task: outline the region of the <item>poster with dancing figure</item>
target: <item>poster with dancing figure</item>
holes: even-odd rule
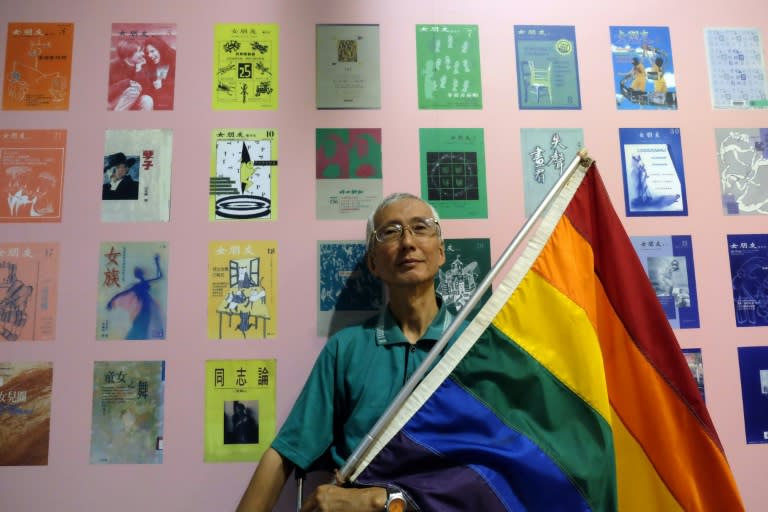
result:
[[[0,243],[0,343],[11,341],[50,341],[55,339],[56,331],[56,311],[57,307],[59,247],[58,243],[41,243],[25,242],[11,243]]]
[[[768,215],[768,128],[716,128],[717,157],[723,210],[725,215]]]
[[[0,129],[0,188],[3,200],[0,200],[0,223],[21,223],[60,222],[62,218],[63,183],[67,134],[67,130]]]
[[[221,129],[213,131],[209,189],[209,217],[211,221],[277,220],[278,153],[276,129]]]
[[[166,338],[166,322],[168,279],[168,242],[103,242],[100,247],[97,304],[97,340],[161,340]]]
[[[275,24],[242,23],[238,24],[218,23],[214,28],[213,110],[276,110],[278,106],[279,76],[279,26]]]
[[[176,23],[113,23],[111,29],[107,102],[107,109],[113,111],[160,111],[173,110],[175,93],[176,47]]]
[[[207,309],[208,339],[218,339],[237,340],[274,338],[277,334],[278,318],[277,245],[276,241],[249,240],[210,241],[208,248],[208,292]]]
[[[729,234],[727,237],[736,325],[738,327],[753,327],[768,326],[768,234]]]
[[[44,466],[48,464],[53,366],[52,362],[0,361],[0,466]]]
[[[71,90],[71,75],[74,23],[12,22],[8,26],[2,102],[3,110],[23,110],[27,111],[56,110],[68,110]]]

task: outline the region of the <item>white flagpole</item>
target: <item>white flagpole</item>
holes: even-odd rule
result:
[[[421,364],[407,381],[388,407],[366,435],[339,471],[338,481],[345,482],[354,471],[361,458],[366,454],[375,440],[379,436],[399,410],[444,348],[452,338],[470,313],[480,301],[482,296],[519,246],[571,177],[580,166],[587,168],[591,166],[592,161],[587,155],[587,151],[582,149],[574,158],[555,184],[524,224],[488,273],[475,290],[468,301],[457,314],[451,324],[444,332]]]

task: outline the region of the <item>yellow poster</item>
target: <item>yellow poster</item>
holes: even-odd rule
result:
[[[208,277],[209,281],[208,302],[208,339],[263,339],[276,337],[277,322],[277,243],[273,241],[214,241],[209,243],[209,254]]]
[[[276,110],[278,106],[278,82],[279,28],[277,24],[216,24],[215,31],[213,96],[213,110]]]
[[[275,436],[276,428],[276,360],[208,360],[206,364],[205,393],[205,439],[204,462],[233,462],[258,461]]]
[[[36,23],[9,23],[8,27],[3,95],[3,110],[68,110],[70,97],[72,54],[74,23]]]

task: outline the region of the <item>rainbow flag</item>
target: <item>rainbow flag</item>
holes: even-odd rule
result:
[[[401,487],[414,505],[425,511],[594,510],[651,511],[699,510],[726,511],[744,510],[743,504],[714,427],[673,332],[593,165],[589,171],[578,170],[543,218],[531,240],[497,290],[436,367],[422,381],[352,473],[351,479],[360,484],[386,484]]]

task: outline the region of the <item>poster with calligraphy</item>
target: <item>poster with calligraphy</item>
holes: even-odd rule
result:
[[[54,242],[46,243],[20,242],[16,243],[2,242],[0,246],[0,344],[5,341],[50,341],[55,339],[56,331],[56,312],[57,306],[59,263],[59,244]]]
[[[340,129],[318,128],[316,132],[316,217],[321,220],[366,219],[382,199],[382,146],[381,129],[377,128]]]
[[[95,361],[93,374],[90,464],[161,464],[163,460],[164,438],[164,411],[165,361]]]
[[[486,176],[484,152],[484,133],[482,128],[421,128],[419,132],[421,180],[421,196],[435,207],[441,217],[446,219],[469,218],[487,218],[487,203]]]
[[[107,104],[108,111],[132,111],[173,110],[175,93],[176,43],[177,32],[175,23],[113,23],[111,28]]]
[[[145,221],[168,222],[170,211],[171,168],[172,148],[172,131],[167,129],[149,129],[145,130],[106,130],[102,178],[101,220],[107,222],[136,222]]]
[[[261,360],[207,360],[205,366],[205,431],[204,462],[257,462],[270,445],[276,433],[276,359]]]
[[[329,336],[344,327],[361,322],[377,313],[385,304],[384,291],[381,283],[369,270],[365,259],[366,245],[360,241],[339,241],[318,241],[318,277],[318,336],[323,337]]]
[[[648,276],[661,305],[671,326],[676,329],[699,328],[700,326],[692,243],[691,235],[668,235],[664,236],[637,236],[629,237]]]
[[[278,154],[276,129],[220,129],[213,132],[210,168],[209,197],[209,219],[213,221],[232,220],[277,220]]]
[[[19,223],[60,222],[62,217],[63,182],[67,136],[67,130],[40,130],[10,129],[0,131],[0,193],[8,201],[0,201],[0,223]]]
[[[768,326],[768,294],[766,294],[766,283],[768,283],[768,234],[728,234],[727,238],[736,326],[741,327],[753,327]]]
[[[613,81],[617,108],[621,110],[658,109],[677,110],[677,93],[669,27],[635,26],[610,26],[611,51],[614,76]]]
[[[381,107],[380,90],[380,64],[379,25],[371,24],[316,24],[316,103],[318,109],[377,109]]]
[[[575,29],[573,26],[515,25],[514,32],[519,106],[520,110],[533,109],[581,109]]]
[[[479,30],[477,25],[416,25],[417,74],[419,109],[482,109],[482,89],[480,65]]]
[[[51,362],[8,362],[0,361],[0,466],[43,466],[48,464],[53,366]]]
[[[216,24],[214,31],[213,110],[276,110],[278,106],[279,76],[279,26],[275,24]]]
[[[702,353],[701,348],[683,348],[682,351],[692,375],[696,383],[703,400],[705,400],[704,371]]]
[[[628,217],[637,216],[688,216],[683,156],[679,128],[619,128],[626,214]]]
[[[442,298],[449,311],[454,315],[463,309],[491,268],[490,239],[486,238],[450,238],[444,240],[446,261],[439,270],[435,280],[436,291]],[[470,314],[475,314],[493,293],[490,286],[483,295]]]
[[[74,23],[53,23],[31,22],[29,23],[9,23],[8,27],[2,104],[4,110],[68,110],[71,87],[71,73]]]
[[[522,175],[524,198],[524,216],[529,217],[551,189],[576,155],[584,146],[583,130],[579,128],[521,128]]]
[[[768,128],[719,128],[715,130],[716,136],[719,178],[724,215],[768,215]]]
[[[166,338],[166,323],[168,276],[168,242],[103,242],[100,247],[97,304],[97,340],[161,340]]]
[[[225,339],[234,340],[275,338],[277,332],[278,318],[277,245],[275,241],[253,241],[214,241],[209,243],[208,274],[208,293],[207,310],[209,339]]]
[[[764,60],[762,39],[760,30],[756,28],[705,28],[705,39],[712,104],[713,108],[735,108],[739,109],[768,108],[768,84]]]
[[[746,440],[747,444],[763,444],[768,443],[768,346],[753,346],[749,347],[738,347],[738,356]]]

